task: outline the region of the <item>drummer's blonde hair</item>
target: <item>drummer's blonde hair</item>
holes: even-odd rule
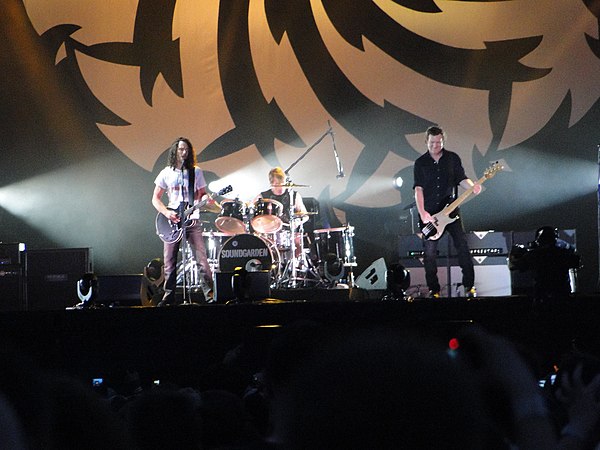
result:
[[[286,175],[284,171],[281,167],[275,167],[270,170],[268,175],[270,184],[271,183],[272,185],[275,178],[282,180],[281,181],[285,180]]]

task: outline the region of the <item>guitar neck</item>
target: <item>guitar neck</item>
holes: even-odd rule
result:
[[[483,184],[489,177],[484,175],[472,186],[467,189],[461,194],[451,203],[442,210],[442,214],[448,215],[452,212],[468,199],[472,195],[475,184]]]
[[[185,210],[183,214],[186,217],[192,213],[195,210],[202,207],[207,203],[209,199],[212,199],[212,195],[209,195],[206,199],[202,200],[196,204],[193,205]]]
[[[232,191],[231,185],[228,186],[215,193],[207,194],[207,197],[199,202],[184,210],[183,215],[185,218],[190,214],[196,209],[200,208],[204,206],[211,200],[212,200],[215,195],[223,195],[227,193]]]

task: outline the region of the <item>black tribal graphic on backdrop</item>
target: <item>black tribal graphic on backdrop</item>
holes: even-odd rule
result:
[[[143,0],[107,6],[102,2],[66,8],[61,0],[24,0],[30,20],[56,56],[57,69],[73,81],[72,85],[106,137],[135,163],[148,170],[164,163],[160,156],[174,135],[188,135],[200,151],[203,167],[220,177],[246,170],[265,174],[271,165],[288,166],[327,129],[327,120],[331,120],[348,177],[336,182],[336,168],[329,149],[317,149],[299,165],[294,177],[300,182],[310,182],[315,196],[344,207],[388,207],[401,201],[388,180],[399,173],[407,180],[400,197],[411,196],[412,162],[424,151],[423,132],[428,125],[441,124],[450,134],[450,148],[460,153],[471,176],[479,173],[493,161],[504,158],[504,151],[533,137],[552,120],[567,128],[578,122],[600,97],[600,47],[598,39],[598,9],[591,0],[474,2],[448,1],[243,0],[231,1]],[[569,31],[563,28],[568,17]]]

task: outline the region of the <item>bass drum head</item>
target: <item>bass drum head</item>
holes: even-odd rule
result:
[[[277,275],[279,268],[279,253],[274,243],[266,239],[250,234],[239,234],[228,239],[223,245],[220,251],[219,258],[219,270],[222,272],[234,272],[237,266],[250,271],[268,270]]]

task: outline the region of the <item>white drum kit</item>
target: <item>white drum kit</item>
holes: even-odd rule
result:
[[[248,271],[269,271],[271,275],[271,288],[334,287],[343,282],[352,283],[352,267],[356,266],[353,244],[354,227],[348,225],[344,227],[314,230],[311,236],[304,231],[304,223],[315,213],[297,214],[290,213],[291,225],[283,220],[284,206],[277,200],[261,198],[252,204],[247,204],[237,199],[227,199],[220,202],[220,211],[214,223],[218,231],[203,231],[204,240],[209,264],[213,272],[231,272],[240,267]],[[194,264],[191,264],[191,273],[189,281],[194,285]]]

